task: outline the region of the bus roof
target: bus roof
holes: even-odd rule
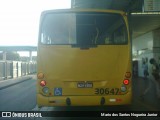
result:
[[[76,13],[81,12],[97,12],[108,13],[112,13],[124,15],[125,13],[125,12],[118,10],[104,9],[55,9],[53,10],[47,10],[42,12],[41,15],[43,15],[51,13],[62,13],[66,12],[64,13],[69,12],[67,13],[74,12],[78,12]]]

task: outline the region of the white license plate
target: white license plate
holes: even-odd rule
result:
[[[78,82],[77,85],[78,88],[92,88],[93,87],[93,83],[89,82]]]

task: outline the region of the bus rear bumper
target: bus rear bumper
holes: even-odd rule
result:
[[[119,96],[114,95],[104,96],[63,96],[47,97],[40,94],[37,94],[37,105],[41,107],[44,106],[91,106],[108,105],[130,105],[132,102],[132,97],[131,93],[128,93],[124,95],[117,95]]]

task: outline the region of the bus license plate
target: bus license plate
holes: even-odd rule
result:
[[[93,87],[93,83],[87,82],[78,82],[77,85],[78,88],[92,88]]]

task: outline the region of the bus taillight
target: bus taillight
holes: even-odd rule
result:
[[[129,80],[127,79],[126,79],[123,81],[124,85],[128,85],[129,84]]]
[[[40,83],[40,84],[43,88],[46,84],[46,81],[44,80],[43,79]]]
[[[38,73],[37,76],[38,79],[43,79],[44,78],[44,74],[42,73]]]
[[[130,78],[131,76],[131,72],[126,72],[125,76],[126,78]]]

